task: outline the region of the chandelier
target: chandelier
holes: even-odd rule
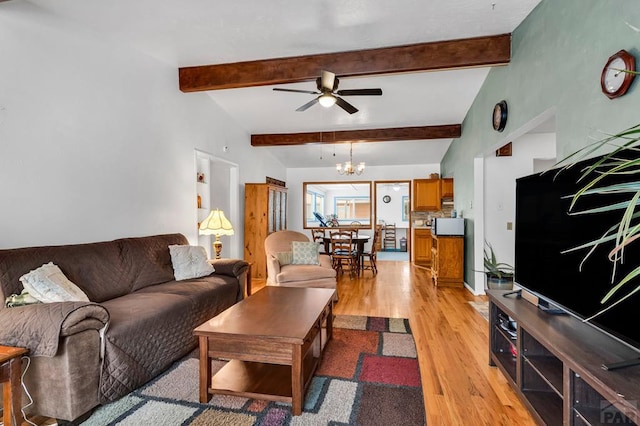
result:
[[[365,163],[361,162],[355,167],[352,158],[352,143],[350,143],[350,159],[343,164],[341,163],[337,163],[336,168],[337,172],[341,175],[354,175],[352,174],[360,175],[364,172],[365,168]]]

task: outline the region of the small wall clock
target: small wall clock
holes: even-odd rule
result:
[[[625,50],[621,50],[609,58],[602,71],[601,78],[601,87],[602,91],[608,98],[613,99],[624,95],[628,90],[635,76],[634,74],[624,72],[623,70],[635,71],[635,58]]]
[[[382,199],[384,203],[389,203],[391,201],[391,197],[389,195],[385,195]]]
[[[493,110],[492,121],[494,130],[501,132],[503,131],[506,125],[508,115],[507,108],[507,103],[504,99],[495,105]]]

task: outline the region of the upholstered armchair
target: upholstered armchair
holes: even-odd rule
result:
[[[293,256],[299,253],[299,249],[307,248],[311,243],[306,235],[295,231],[285,230],[270,234],[265,240],[265,250],[267,259],[267,286],[303,287],[336,288],[336,272],[332,267],[331,260],[328,255],[318,254],[317,242],[315,244],[315,255],[318,255],[314,265],[314,256]],[[299,264],[295,261],[303,262],[308,264]]]

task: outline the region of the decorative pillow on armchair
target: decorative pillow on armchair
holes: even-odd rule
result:
[[[293,259],[293,253],[291,252],[278,252],[273,255],[278,259],[278,263],[282,266],[288,265],[292,263]]]
[[[84,292],[66,277],[59,267],[51,262],[36,269],[31,271],[19,278],[24,288],[32,297],[44,303],[68,301],[90,301]]]
[[[295,264],[318,265],[320,264],[318,257],[319,249],[319,244],[315,242],[306,242],[292,241],[292,260],[291,264]]]
[[[207,276],[215,272],[214,268],[208,261],[206,250],[200,246],[178,245],[169,245],[168,247],[170,252],[172,264],[174,271],[174,276],[177,281]]]

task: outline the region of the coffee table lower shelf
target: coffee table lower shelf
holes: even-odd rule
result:
[[[293,403],[292,388],[292,370],[291,366],[236,360],[231,360],[212,377],[211,388],[208,389],[209,393],[238,396],[272,401]],[[304,371],[303,375],[304,379],[303,396],[310,384],[319,359],[314,357],[307,357],[303,364]]]

